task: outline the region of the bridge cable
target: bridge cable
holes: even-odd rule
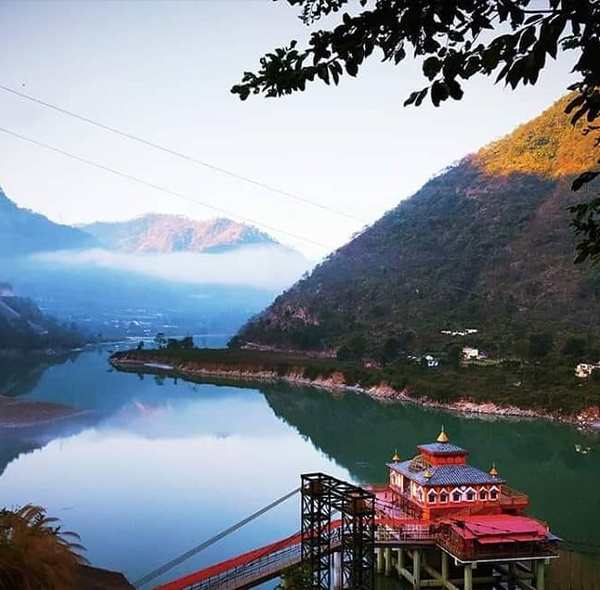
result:
[[[161,575],[172,569],[237,530],[254,520],[285,501],[296,494],[300,491],[300,486],[279,498],[273,502],[257,511],[195,547],[182,554],[156,569],[143,576],[133,583],[134,588],[139,588]]]

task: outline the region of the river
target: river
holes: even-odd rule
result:
[[[117,372],[106,361],[116,346],[87,350],[36,372],[31,370],[8,391],[21,399],[51,401],[93,411],[76,421],[38,430],[0,430],[0,505],[11,506],[32,503],[44,506],[68,528],[79,533],[93,565],[123,572],[132,581],[298,486],[301,471],[322,471],[352,482],[381,482],[387,478],[385,465],[396,449],[403,459],[415,455],[417,444],[435,439],[443,422],[452,441],[471,449],[470,463],[487,470],[494,460],[503,478],[532,497],[531,514],[550,523],[555,533],[589,551],[600,551],[600,441],[598,435],[546,421],[471,418],[397,403],[384,404],[354,393],[335,393],[280,384],[196,384],[177,379]],[[299,504],[297,496],[172,571],[157,583],[291,534],[299,528]],[[221,339],[206,340],[207,345],[220,345]]]

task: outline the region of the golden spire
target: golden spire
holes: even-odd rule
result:
[[[493,461],[491,469],[489,470],[489,474],[494,477],[497,477],[499,474],[499,472],[496,467],[496,463],[494,462]]]
[[[449,442],[449,439],[444,429],[444,426],[442,425],[440,434],[439,435],[436,440],[440,443],[445,443]]]
[[[396,450],[395,448],[395,452],[392,458],[392,462],[396,462],[394,463],[400,462],[400,457],[398,454],[397,448]]]

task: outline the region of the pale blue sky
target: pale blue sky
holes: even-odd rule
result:
[[[484,79],[470,83],[464,101],[440,107],[402,108],[402,103],[410,91],[423,85],[417,64],[407,62],[399,67],[371,62],[358,79],[345,79],[337,89],[315,84],[305,93],[279,100],[255,98],[242,103],[228,91],[246,69],[255,69],[259,56],[292,38],[302,39],[309,33],[286,3],[266,0],[61,2],[46,1],[0,2],[0,82],[102,122],[370,221],[374,220],[420,187],[434,173],[539,113],[564,93],[569,80],[570,58],[551,63],[538,85],[513,93]],[[331,246],[341,246],[361,224],[303,205],[139,145],[0,91],[0,126],[242,215]],[[14,201],[66,224],[129,218],[147,212],[181,213],[200,220],[216,216],[214,212],[78,163],[0,133],[0,184]],[[276,233],[278,238],[317,259],[327,251]]]

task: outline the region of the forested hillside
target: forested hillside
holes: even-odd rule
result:
[[[224,218],[199,221],[176,215],[148,214],[128,221],[118,222],[98,222],[81,227],[87,232],[95,236],[103,247],[133,253],[156,252],[219,252],[250,245],[272,245],[278,243],[265,233],[253,227]]]
[[[17,296],[13,292],[9,284],[0,282],[0,352],[8,350],[25,352],[29,351],[66,350],[83,345],[85,341],[84,335],[73,325],[61,323],[46,315],[29,299]]]
[[[574,265],[574,242],[567,206],[587,196],[570,190],[572,178],[592,166],[595,160],[590,138],[582,138],[581,129],[573,129],[563,111],[568,98],[561,99],[542,115],[435,177],[421,189],[319,265],[309,277],[300,281],[242,329],[236,343],[253,342],[277,347],[329,351],[343,350],[356,355],[380,355],[405,350],[447,349],[458,342],[483,346],[492,354],[521,355],[530,350],[532,334],[547,333],[558,351],[570,337],[584,340],[589,351],[598,353],[600,272],[588,265]],[[459,331],[468,327],[478,332],[463,339],[441,334],[442,330]]]
[[[69,226],[54,223],[44,216],[18,206],[5,195],[4,191],[0,187],[0,257],[27,254],[34,252],[90,247],[96,244],[94,238],[80,230]]]

